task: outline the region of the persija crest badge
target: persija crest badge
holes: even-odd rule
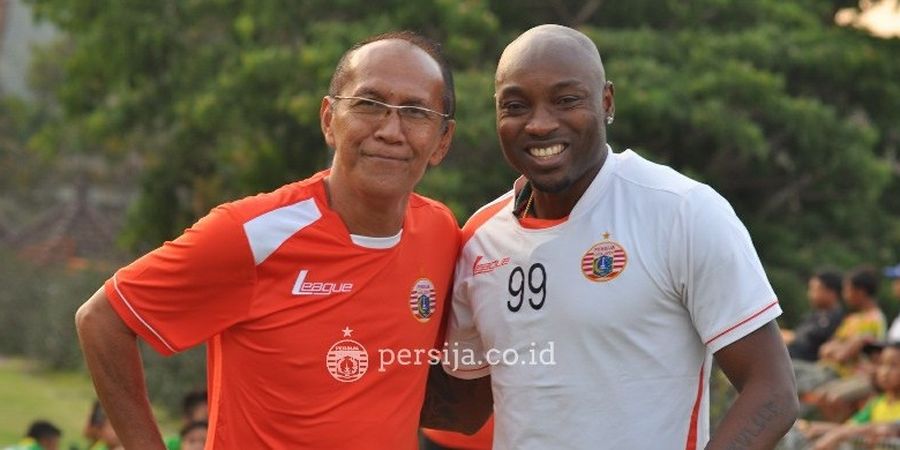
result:
[[[436,310],[436,292],[433,282],[427,278],[421,278],[416,280],[410,292],[409,303],[410,310],[415,318],[421,322],[428,322]]]
[[[581,269],[583,274],[588,280],[596,282],[607,282],[617,277],[625,268],[627,264],[627,254],[624,248],[618,243],[609,239],[610,234],[607,232],[603,234],[603,240],[595,244],[584,253],[581,263]]]
[[[368,354],[363,345],[356,341],[351,339],[343,339],[332,345],[326,356],[326,366],[330,374],[337,380],[341,382],[354,382],[361,378],[366,372],[368,368]],[[350,338],[353,331],[349,326],[342,330],[345,338]]]

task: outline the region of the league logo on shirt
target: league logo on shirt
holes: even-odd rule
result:
[[[414,284],[410,293],[409,305],[412,313],[417,320],[424,323],[429,321],[436,309],[436,295],[434,285],[428,278],[419,278]]]
[[[604,239],[587,250],[583,257],[581,266],[584,276],[588,279],[595,282],[607,282],[617,277],[624,269],[627,263],[627,255],[624,249],[619,243],[609,240],[610,234],[607,232],[602,234]]]
[[[326,356],[326,366],[330,374],[337,380],[343,382],[353,382],[361,378],[366,372],[368,368],[368,354],[363,345],[356,341],[351,339],[343,339],[332,345]],[[350,337],[353,330],[348,327],[342,330],[344,337]]]

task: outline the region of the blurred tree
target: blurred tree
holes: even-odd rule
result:
[[[273,188],[326,166],[330,158],[319,132],[318,108],[338,56],[354,42],[370,34],[397,28],[417,29],[442,39],[461,73],[468,67],[479,70],[481,61],[489,60],[483,47],[498,25],[481,2],[438,1],[429,3],[342,1],[276,1],[110,2],[38,0],[35,8],[73,36],[75,44],[65,62],[66,81],[58,92],[72,120],[86,136],[84,150],[135,151],[143,157],[142,193],[131,214],[130,243],[144,249],[172,236],[216,204],[239,196]],[[488,72],[483,69],[468,76],[476,80]]]
[[[50,161],[30,151],[28,144],[29,137],[36,133],[43,123],[41,111],[33,106],[19,99],[11,97],[0,97],[0,171],[3,175],[0,179],[0,190],[3,194],[0,203],[16,200],[21,201],[33,201],[37,193],[19,188],[23,186],[31,186],[40,184],[44,179],[44,175],[50,165]],[[12,205],[0,205],[0,213],[9,213],[8,209],[13,209]],[[7,227],[12,223],[5,223]]]
[[[317,111],[337,58],[351,43],[372,33],[405,28],[420,31],[443,42],[456,71],[459,127],[450,157],[440,169],[431,171],[420,189],[448,202],[461,218],[508,188],[514,176],[502,160],[494,132],[492,81],[496,60],[504,45],[526,28],[541,23],[561,23],[581,28],[597,42],[617,89],[618,115],[610,135],[616,149],[630,148],[717,187],[732,203],[748,225],[791,320],[806,307],[802,294],[805,275],[820,264],[847,267],[865,261],[880,263],[900,256],[900,170],[896,165],[900,126],[900,41],[875,38],[860,30],[835,26],[834,12],[857,4],[849,0],[817,0],[736,2],[724,0],[634,0],[627,2],[568,0],[432,0],[419,2],[342,0],[293,2],[273,0],[137,1],[31,0],[38,10],[70,34],[72,44],[53,54],[64,62],[58,92],[66,119],[43,133],[42,145],[117,158],[133,152],[141,156],[141,194],[130,215],[129,240],[134,247],[146,249],[175,235],[217,203],[275,187],[324,167],[331,158],[320,136]]]

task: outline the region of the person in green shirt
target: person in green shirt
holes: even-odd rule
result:
[[[181,443],[179,450],[203,450],[206,442],[208,423],[205,421],[197,421],[189,424],[182,428],[180,433]]]
[[[186,427],[198,422],[204,422],[208,420],[208,402],[206,390],[189,391],[182,399],[182,428]],[[180,450],[182,447],[182,434],[168,437],[165,442],[167,450]]]
[[[37,420],[31,423],[24,439],[17,444],[12,446],[5,447],[4,450],[59,450],[59,443],[61,436],[61,430],[48,421],[42,420]]]
[[[798,423],[799,427],[811,442],[811,447],[817,450],[832,450],[838,448],[842,442],[877,437],[883,437],[882,425],[892,426],[900,422],[900,342],[882,342],[868,345],[870,349],[883,349],[879,355],[875,373],[875,381],[881,393],[869,399],[865,406],[844,423],[828,423],[824,422]]]

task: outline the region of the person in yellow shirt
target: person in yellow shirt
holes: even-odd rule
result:
[[[827,421],[840,422],[846,420],[865,398],[873,392],[871,380],[872,366],[861,350],[868,343],[884,340],[886,331],[886,319],[878,304],[876,296],[879,286],[879,277],[875,268],[863,267],[853,271],[844,279],[843,294],[847,306],[852,312],[845,317],[832,338],[819,349],[820,360],[814,363],[805,363],[801,361],[793,361],[795,373],[804,373],[804,377],[798,376],[798,390],[804,403],[817,407]]]
[[[870,399],[865,406],[844,423],[840,424],[819,422],[809,423],[799,422],[798,426],[813,442],[813,448],[817,450],[825,450],[836,449],[841,443],[854,439],[863,439],[880,434],[880,430],[884,424],[892,424],[900,421],[900,342],[893,342],[886,345],[879,356],[875,371],[875,383],[882,393]]]

